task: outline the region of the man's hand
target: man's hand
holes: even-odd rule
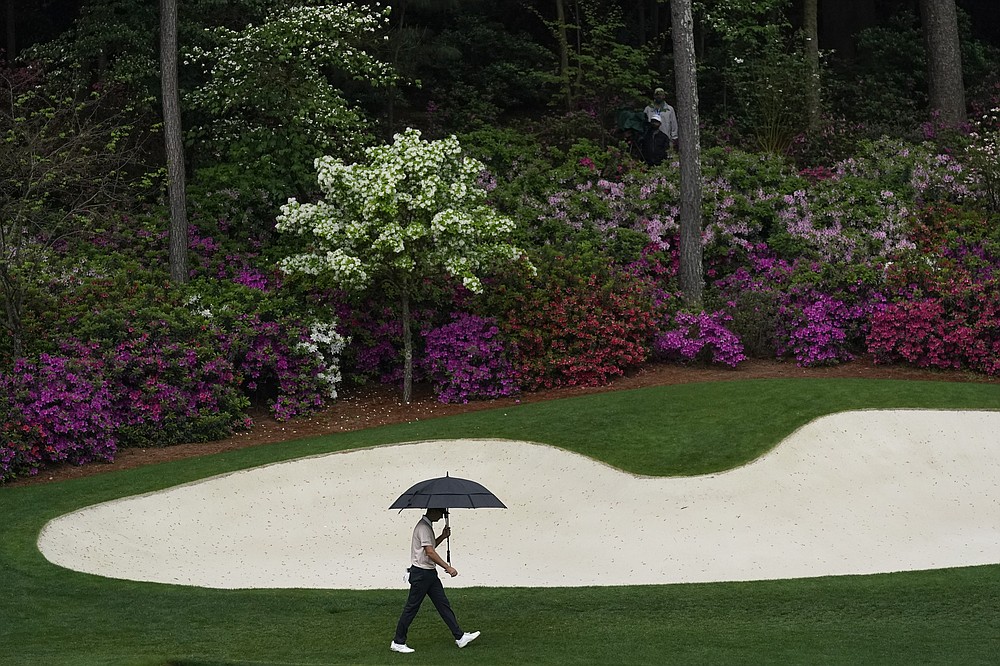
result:
[[[451,536],[451,531],[450,526],[446,526],[442,531],[440,535],[442,539],[446,539]]]
[[[441,567],[452,577],[458,576],[458,571],[453,567],[439,555],[433,546],[428,545],[423,547],[426,554],[435,564]]]

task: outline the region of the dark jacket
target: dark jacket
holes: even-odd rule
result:
[[[660,128],[651,122],[647,128],[646,132],[641,141],[641,148],[644,161],[648,164],[653,165],[659,165],[666,157],[669,145],[669,137],[658,129]]]

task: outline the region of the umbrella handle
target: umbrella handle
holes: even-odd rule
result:
[[[449,535],[446,539],[447,543],[447,561],[450,565],[451,561],[450,546],[450,531]],[[445,512],[446,528],[449,528],[449,515],[447,511]]]

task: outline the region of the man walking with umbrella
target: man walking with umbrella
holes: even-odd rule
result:
[[[424,597],[428,596],[455,638],[458,647],[463,648],[478,637],[481,632],[466,633],[461,629],[449,602],[437,572],[437,567],[441,566],[450,577],[458,576],[458,571],[442,558],[436,551],[436,547],[450,536],[451,529],[447,525],[438,537],[434,535],[433,524],[446,515],[446,510],[441,508],[429,508],[414,528],[411,543],[411,565],[409,569],[409,594],[396,628],[395,636],[390,646],[391,651],[403,653],[415,652],[406,643],[408,629],[422,603]]]

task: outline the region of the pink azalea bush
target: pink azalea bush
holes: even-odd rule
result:
[[[864,323],[867,313],[864,306],[850,306],[841,300],[827,294],[810,290],[807,294],[785,299],[779,307],[778,353],[792,355],[799,366],[807,367],[833,365],[852,360],[855,356],[850,350],[852,340],[851,331]]]
[[[923,299],[919,301],[906,301],[887,304],[879,308],[872,318],[871,328],[867,340],[868,349],[876,363],[887,363],[904,361],[920,367],[957,368],[962,366],[962,348],[967,342],[970,330],[947,317],[945,308],[939,299]]]
[[[220,347],[202,346],[185,341],[157,336],[155,328],[137,334],[103,351],[97,344],[75,345],[74,351],[79,357],[97,359],[114,391],[113,408],[118,420],[117,436],[121,447],[160,446],[178,442],[215,440],[227,436],[244,418],[247,402],[240,392],[233,366]]]
[[[623,375],[627,369],[641,365],[650,355],[650,341],[655,330],[655,315],[650,306],[648,285],[622,273],[603,285],[597,275],[584,279],[571,276],[563,280],[551,276],[514,293],[501,328],[513,345],[515,372],[521,387],[526,390],[564,386],[594,386],[606,384],[614,377]]]
[[[37,360],[19,359],[8,372],[0,372],[0,481],[16,476],[37,474],[43,465],[64,462],[80,465],[91,462],[112,460],[117,449],[116,429],[121,425],[114,408],[113,391],[98,368],[75,359],[41,353]]]
[[[744,353],[743,346],[738,337],[725,327],[725,323],[733,318],[724,312],[694,313],[679,311],[673,315],[666,331],[657,335],[653,344],[653,350],[663,359],[687,362],[702,359],[734,367],[747,358]]]
[[[452,322],[429,331],[425,335],[425,349],[424,364],[436,395],[441,402],[450,403],[509,396],[518,393],[518,388],[513,369],[495,319],[461,313],[454,315]]]

